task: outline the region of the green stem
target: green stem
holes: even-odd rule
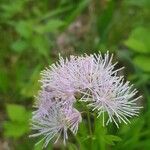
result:
[[[90,139],[89,143],[90,141],[90,149],[92,149],[93,142],[93,138],[92,127],[91,123],[90,114],[89,110],[87,110],[87,114],[88,124],[90,136],[89,141]]]
[[[92,139],[92,128],[91,124],[90,115],[89,111],[87,111],[87,116],[88,122],[89,132]]]

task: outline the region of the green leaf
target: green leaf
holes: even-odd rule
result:
[[[24,107],[20,105],[12,104],[7,104],[6,108],[8,116],[9,117],[11,121],[24,122],[25,122],[29,119],[30,115],[30,113],[26,111]]]
[[[103,117],[101,116],[98,118],[96,118],[95,123],[95,129],[94,133],[95,137],[94,144],[93,144],[95,148],[96,149],[100,149],[104,150],[105,148],[106,143],[104,139],[105,135],[106,137],[107,132],[107,128],[102,125]]]
[[[149,56],[139,55],[137,56],[133,59],[134,64],[142,70],[146,72],[150,72],[150,65],[149,67],[150,63],[150,57]]]
[[[34,26],[33,28],[33,23],[27,20],[22,20],[16,23],[14,23],[14,26],[17,32],[21,37],[29,39],[27,38],[31,37],[31,36],[33,32],[33,30]]]
[[[20,137],[25,134],[25,133],[29,131],[28,125],[29,124],[25,123],[14,122],[9,121],[4,123],[4,128],[5,132],[4,133],[5,137],[12,137],[16,138]]]
[[[11,121],[8,121],[4,122],[3,127],[4,125],[4,135],[7,137],[12,137],[16,138],[20,137],[29,131],[29,118],[31,117],[31,113],[30,111],[26,111],[24,107],[20,105],[12,104],[8,104],[6,107],[7,113],[10,120]]]
[[[35,95],[39,89],[39,84],[38,79],[39,81],[39,75],[41,70],[41,66],[40,65],[36,67],[31,76],[30,81],[24,84],[23,85],[22,89],[21,90],[21,94],[26,97],[33,97],[33,95]]]
[[[104,139],[106,143],[111,145],[115,145],[114,141],[115,142],[119,142],[123,140],[119,137],[114,135],[106,135],[105,134]]]
[[[150,30],[147,28],[142,27],[138,27],[134,29],[131,34],[129,38],[124,42],[126,46],[127,46],[131,49],[139,53],[150,53]]]
[[[50,43],[49,44],[48,39],[40,35],[36,35],[32,40],[32,44],[31,42],[33,48],[38,51],[39,54],[45,56],[46,59],[48,56],[48,55],[50,48],[49,49]]]

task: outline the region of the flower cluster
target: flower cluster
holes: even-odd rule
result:
[[[122,122],[127,123],[129,122],[128,118],[138,115],[140,107],[136,106],[136,101],[142,96],[136,97],[137,90],[133,89],[133,85],[130,85],[128,81],[124,83],[124,77],[117,74],[122,68],[116,70],[114,69],[117,63],[112,64],[113,55],[109,56],[109,52],[108,52],[102,57],[101,53],[97,54],[89,55],[86,54],[81,56],[71,56],[68,58],[64,59],[60,57],[58,62],[54,63],[48,68],[41,72],[41,89],[38,94],[36,103],[35,107],[37,107],[36,111],[33,112],[32,125],[32,129],[38,132],[30,136],[38,136],[43,135],[45,142],[44,146],[46,147],[50,140],[54,138],[56,143],[60,136],[63,136],[64,144],[68,137],[67,133],[68,129],[73,133],[76,134],[78,129],[78,125],[82,120],[80,112],[74,108],[74,104],[77,99],[76,96],[80,94],[81,96],[78,100],[84,102],[90,108],[94,111],[97,111],[98,117],[102,115],[103,117],[103,125],[106,124],[106,125],[110,122],[114,122],[118,128],[120,126],[117,124]],[[107,121],[105,121],[104,116],[105,111],[108,115]]]

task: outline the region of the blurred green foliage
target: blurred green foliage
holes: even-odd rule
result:
[[[91,125],[91,132],[89,132],[87,115],[83,116],[83,121],[79,127],[79,131],[76,137],[70,134],[68,143],[65,147],[60,143],[53,145],[49,144],[49,149],[64,149],[75,150],[79,149],[84,150],[103,150],[107,149],[122,150],[134,150],[139,149],[145,150],[150,149],[150,92],[150,25],[149,21],[150,11],[150,0],[41,0],[0,0],[0,104],[0,150],[7,146],[10,150],[41,150],[42,144],[34,146],[36,140],[27,138],[30,133],[29,124],[29,119],[31,116],[32,106],[34,102],[33,97],[38,91],[40,86],[38,81],[40,77],[40,72],[44,67],[49,65],[57,59],[60,52],[64,57],[71,54],[93,53],[99,51],[106,52],[106,50],[115,53],[115,58],[119,59],[119,66],[123,65],[127,67],[124,71],[126,78],[132,81],[139,90],[139,94],[143,95],[143,99],[139,103],[144,106],[139,118],[135,118],[131,120],[131,124],[127,125],[122,124],[118,130],[113,124],[106,127],[102,127],[101,119],[93,119],[96,117],[90,117]]]
[[[30,111],[26,111],[24,107],[22,106],[17,105],[13,104],[9,104],[5,106],[7,107],[6,108],[8,116],[10,120],[11,121],[8,121],[4,122],[4,129],[5,129],[4,133],[6,137],[12,137],[17,138],[25,134],[26,133],[28,133],[29,129],[29,120],[31,116],[31,115]]]

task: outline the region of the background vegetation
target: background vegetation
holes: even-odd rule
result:
[[[40,71],[46,66],[57,60],[59,52],[65,56],[72,54],[94,53],[100,51],[105,52],[108,50],[114,53],[117,60],[119,60],[119,65],[126,67],[124,71],[126,78],[132,81],[139,90],[139,95],[143,95],[143,100],[138,104],[144,106],[140,116],[131,120],[131,124],[127,125],[122,124],[118,130],[113,124],[103,128],[100,120],[95,120],[91,115],[92,129],[92,134],[89,133],[88,127],[87,116],[83,116],[83,122],[80,126],[77,136],[69,135],[69,140],[65,148],[60,142],[55,145],[49,145],[48,149],[89,150],[128,150],[146,150],[150,149],[150,73],[150,22],[148,22],[150,18],[150,0],[12,0],[0,0],[0,150],[41,150],[41,145],[33,146],[38,139],[29,139],[28,136],[31,133],[29,127],[29,118],[31,118],[32,105],[34,101],[34,96],[39,88],[38,80]]]

